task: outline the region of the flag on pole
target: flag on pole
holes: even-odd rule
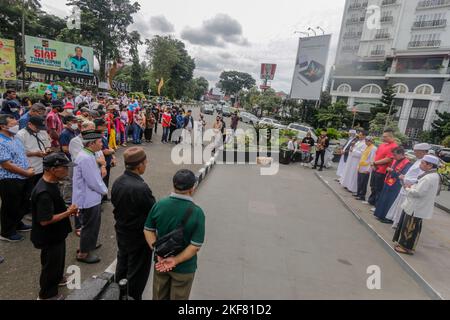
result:
[[[161,79],[158,86],[158,95],[161,96],[161,91],[164,85],[164,80],[162,77]]]

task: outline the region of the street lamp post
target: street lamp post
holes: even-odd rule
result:
[[[22,24],[21,28],[22,38],[22,90],[25,91],[25,12],[26,0],[22,0]]]

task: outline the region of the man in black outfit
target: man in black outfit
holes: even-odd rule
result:
[[[319,171],[323,171],[323,168],[325,164],[325,158],[326,150],[329,146],[329,139],[326,131],[322,131],[321,135],[318,140],[315,160],[315,164],[313,168],[313,169],[317,169],[318,162],[319,160],[319,156],[321,159],[321,165]]]
[[[113,186],[111,200],[114,207],[114,215],[116,222],[115,226],[118,246],[117,263],[115,278],[116,283],[123,279],[128,279],[128,284],[129,296],[136,300],[142,300],[142,295],[147,283],[151,268],[152,256],[152,252],[146,242],[144,234],[144,227],[148,215],[156,201],[150,189],[141,176],[145,173],[147,162],[146,154],[142,148],[135,147],[125,150],[124,157],[126,169],[124,174],[116,180]]]
[[[63,296],[58,294],[58,287],[68,282],[64,276],[65,270],[66,240],[67,236],[72,232],[70,217],[77,215],[79,210],[75,204],[67,208],[67,207],[58,187],[58,183],[68,176],[69,168],[75,166],[66,156],[64,153],[53,153],[43,159],[44,169],[44,173],[43,177],[37,184],[32,194],[32,210],[33,222],[31,236],[31,240],[35,247],[41,250],[41,261],[42,269],[40,277],[40,290],[38,300],[64,300]]]

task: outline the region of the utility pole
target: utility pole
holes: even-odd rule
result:
[[[21,29],[22,35],[22,91],[25,91],[25,10],[26,0],[22,0],[22,31]]]
[[[389,111],[387,115],[385,126],[384,130],[385,129],[386,130],[388,126],[389,122],[393,107],[395,101],[393,100],[395,99],[393,99],[390,106]]]

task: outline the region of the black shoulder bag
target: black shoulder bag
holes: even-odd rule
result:
[[[166,258],[175,256],[182,252],[186,247],[184,243],[184,231],[185,227],[191,216],[193,212],[193,207],[190,207],[187,211],[183,219],[181,224],[178,228],[157,240],[153,245],[156,255],[162,258]]]

